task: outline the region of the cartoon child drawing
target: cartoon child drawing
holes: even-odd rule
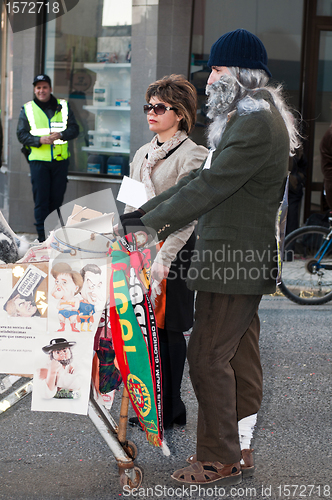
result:
[[[38,376],[37,381],[41,382],[39,390],[42,397],[48,399],[54,398],[61,399],[76,399],[80,397],[80,386],[81,384],[79,371],[73,360],[72,348],[75,346],[76,342],[72,341],[68,341],[64,338],[57,338],[51,340],[49,345],[44,346],[42,349],[45,354],[49,355],[49,360],[47,366],[38,370],[37,374]]]
[[[69,264],[65,263],[56,263],[52,268],[51,273],[55,280],[55,285],[52,294],[53,297],[59,300],[57,307],[60,324],[59,332],[65,331],[65,325],[66,319],[68,319],[73,332],[79,332],[76,325],[79,303],[79,297],[76,295],[80,292],[83,283],[83,279],[79,272],[73,271]]]
[[[90,327],[94,320],[93,315],[95,312],[95,308],[98,302],[102,301],[102,286],[101,271],[100,267],[94,264],[88,264],[81,269],[80,273],[83,279],[83,283],[81,291],[81,298],[78,310],[79,314],[78,319],[81,323],[81,331],[84,331],[84,325],[87,324],[87,331],[91,331]]]

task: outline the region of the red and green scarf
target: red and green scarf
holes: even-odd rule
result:
[[[112,273],[110,281],[110,318],[114,348],[122,377],[136,414],[146,434],[149,443],[163,447],[164,454],[169,454],[167,447],[163,442],[162,402],[162,385],[159,346],[156,322],[153,307],[151,303],[149,286],[150,282],[151,258],[150,250],[138,250],[134,235],[129,235],[113,244],[110,253],[112,260]]]

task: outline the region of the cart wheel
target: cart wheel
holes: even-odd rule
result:
[[[124,472],[121,472],[120,477],[120,484],[123,488],[125,486],[129,486],[130,489],[134,489],[139,487],[141,485],[143,478],[143,472],[139,467],[135,466],[134,469],[135,479],[133,480],[128,477]]]
[[[131,441],[129,439],[124,446],[123,444],[123,448],[127,455],[133,460],[134,460],[137,458],[138,452],[137,446]]]

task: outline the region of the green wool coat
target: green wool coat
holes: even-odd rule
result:
[[[220,143],[213,154],[210,169],[204,168],[205,161],[200,168],[192,172],[173,187],[150,200],[141,207],[146,213],[142,218],[144,225],[156,231],[160,241],[193,220],[198,219],[196,247],[187,279],[188,288],[195,290],[231,294],[265,294],[274,292],[277,263],[275,228],[276,215],[283,193],[287,173],[289,154],[289,137],[284,121],[273,103],[269,93],[265,90],[256,92],[255,99],[263,99],[269,103],[270,110],[263,109],[241,116],[236,112],[231,115]]]

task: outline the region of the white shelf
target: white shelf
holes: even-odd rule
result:
[[[119,130],[129,136],[130,128],[130,113],[131,109],[130,105],[122,106],[89,104],[91,105],[83,105],[83,109],[95,114],[95,130],[91,130],[87,133],[98,138],[101,135],[105,135],[105,132],[101,132],[100,129],[109,130],[109,141],[105,141],[104,144],[112,144],[111,135],[112,130]],[[103,82],[110,86],[113,98],[110,102],[116,103],[118,99],[129,101],[130,95],[130,73],[131,63],[85,63],[83,67],[100,75]],[[92,154],[130,155],[129,142],[122,142],[124,147],[105,147],[94,145],[82,147],[82,151]],[[94,140],[93,144],[100,142]]]
[[[88,130],[88,134],[105,135],[109,135],[107,136],[111,137],[111,132],[107,132],[98,130]]]
[[[107,111],[130,111],[132,107],[128,106],[103,106],[87,105],[83,105],[83,109],[85,109],[92,112]]]
[[[86,63],[85,62],[84,67],[93,71],[104,70],[122,68],[129,68],[131,67],[131,63]]]
[[[130,152],[129,148],[100,148],[92,146],[88,147],[82,147],[82,151],[84,151],[94,153],[116,153],[129,154]]]

